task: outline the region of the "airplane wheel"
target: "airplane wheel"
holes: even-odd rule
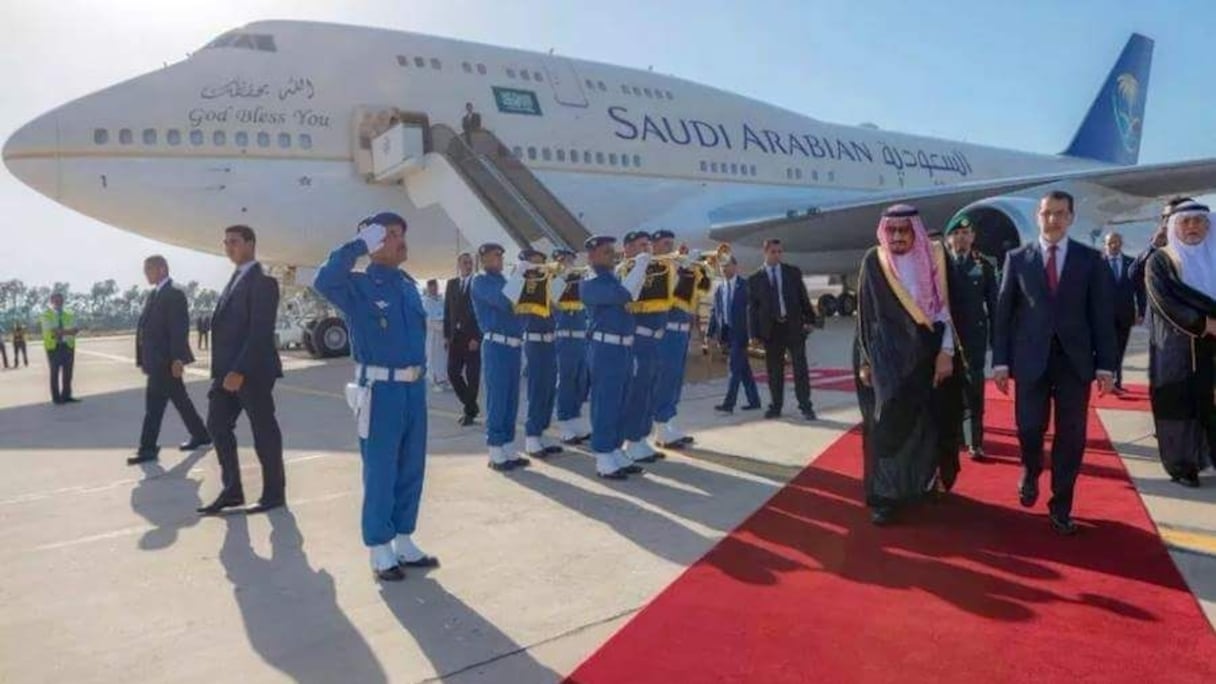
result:
[[[820,315],[825,318],[836,315],[838,311],[838,302],[836,296],[829,294],[825,294],[820,296],[817,303]]]
[[[838,306],[839,312],[842,316],[853,316],[856,312],[857,303],[856,296],[851,293],[843,293],[839,298]]]
[[[317,354],[322,358],[329,358],[349,355],[349,335],[343,321],[337,318],[326,318],[317,323],[311,334],[312,342]]]
[[[320,358],[316,348],[313,343],[313,332],[316,325],[316,321],[310,321],[304,325],[304,333],[302,336],[302,344],[304,348],[312,358]]]

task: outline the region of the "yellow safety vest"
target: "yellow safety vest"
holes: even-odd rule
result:
[[[54,351],[58,346],[58,341],[54,333],[57,328],[69,329],[75,328],[75,313],[65,308],[60,313],[51,308],[43,312],[40,318],[44,348],[48,351]],[[76,345],[75,335],[64,335],[62,338],[67,347],[73,349]]]

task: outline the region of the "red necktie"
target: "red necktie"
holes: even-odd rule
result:
[[[1049,248],[1049,256],[1046,265],[1046,277],[1049,290],[1052,295],[1055,295],[1058,285],[1058,274],[1056,257],[1058,246],[1053,244]]]

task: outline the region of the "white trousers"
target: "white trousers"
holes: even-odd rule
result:
[[[427,325],[427,359],[428,375],[432,384],[446,383],[447,354],[444,348],[443,329],[443,322],[428,320]]]

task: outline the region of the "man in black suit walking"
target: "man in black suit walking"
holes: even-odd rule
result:
[[[1066,236],[1073,219],[1073,196],[1061,191],[1052,191],[1041,199],[1038,212],[1040,235],[1035,241],[1007,253],[998,297],[993,354],[994,381],[1001,393],[1008,393],[1009,378],[1016,379],[1015,414],[1024,471],[1019,485],[1020,504],[1031,508],[1039,498],[1038,479],[1043,466],[1043,441],[1053,403],[1055,420],[1051,462],[1052,497],[1049,503],[1049,520],[1056,531],[1067,536],[1077,531],[1071,516],[1075,486],[1087,437],[1087,414],[1091,385],[1096,376],[1100,395],[1111,392],[1117,355],[1112,297],[1115,282],[1100,253]]]
[[[1139,325],[1142,321],[1146,295],[1143,284],[1133,279],[1132,269],[1135,259],[1122,253],[1123,238],[1118,232],[1111,232],[1105,238],[1105,260],[1112,273],[1114,280],[1114,314],[1117,358],[1114,373],[1114,392],[1123,393],[1122,376],[1122,367],[1131,329],[1135,325]]]
[[[212,443],[208,433],[187,392],[182,379],[185,366],[195,360],[188,343],[190,321],[186,296],[170,278],[167,262],[163,256],[155,255],[144,260],[144,272],[148,282],[154,287],[147,299],[139,320],[136,336],[136,363],[146,376],[145,412],[137,455],[127,459],[128,465],[157,460],[159,450],[158,439],[167,402],[172,401],[190,434],[190,439],[179,446],[182,451],[189,451]]]
[[[481,358],[480,351],[481,332],[473,310],[469,286],[473,275],[473,258],[468,252],[458,255],[458,276],[447,281],[445,290],[444,305],[443,334],[448,354],[447,372],[450,384],[464,407],[464,411],[459,423],[463,426],[471,425],[479,414],[478,400]]]
[[[749,277],[747,288],[748,293],[749,325],[752,337],[764,344],[771,402],[765,418],[775,418],[781,415],[784,395],[784,356],[789,351],[794,375],[795,392],[801,414],[808,420],[817,419],[811,402],[806,351],[806,339],[815,323],[815,312],[810,302],[801,271],[795,267],[782,263],[783,247],[779,239],[770,238],[764,241],[764,265]]]
[[[217,303],[211,327],[211,379],[207,427],[214,441],[222,472],[222,491],[213,503],[197,510],[204,515],[213,515],[228,507],[241,506],[245,503],[234,431],[236,421],[243,410],[248,414],[256,452],[262,468],[263,492],[258,504],[248,509],[248,513],[260,513],[285,504],[285,482],[281,433],[275,414],[273,388],[277,378],[282,377],[282,366],[275,344],[275,324],[279,299],[278,283],[265,273],[256,259],[256,235],[249,226],[235,225],[226,229],[223,244],[228,257],[237,267]]]

